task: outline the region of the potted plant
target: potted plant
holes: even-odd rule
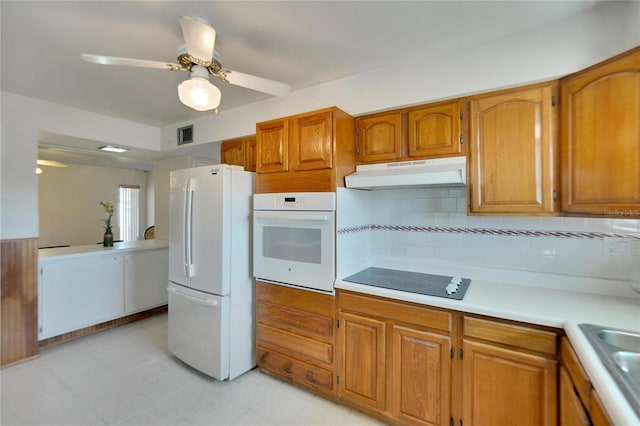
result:
[[[105,230],[103,238],[103,247],[113,247],[113,238],[112,225],[111,221],[114,213],[114,208],[112,202],[102,202],[102,201],[98,203],[103,206],[104,209],[108,216],[104,219],[102,219],[104,226]]]

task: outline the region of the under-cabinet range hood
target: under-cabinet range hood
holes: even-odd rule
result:
[[[356,172],[345,177],[345,183],[348,188],[369,189],[383,189],[409,187],[454,186],[462,186],[466,184],[466,156],[441,158],[367,165],[356,166]]]

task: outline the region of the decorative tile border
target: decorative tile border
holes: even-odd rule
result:
[[[606,237],[611,237],[640,239],[640,235],[629,233],[584,232],[576,231],[556,231],[534,230],[521,230],[476,228],[446,227],[424,226],[388,225],[361,225],[357,226],[341,228],[337,230],[338,235],[341,235],[371,230],[398,231],[443,233],[466,234],[501,236],[551,237],[562,238],[597,239],[602,239]]]

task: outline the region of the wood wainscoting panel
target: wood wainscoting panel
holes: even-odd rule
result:
[[[2,240],[0,244],[1,271],[0,298],[0,367],[4,367],[35,356],[39,353],[38,336],[38,308],[37,299],[38,277],[38,238],[26,238],[23,239]]]

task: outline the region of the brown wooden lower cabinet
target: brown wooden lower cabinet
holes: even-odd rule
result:
[[[449,425],[451,418],[451,336],[451,314],[438,309],[342,291],[338,295],[338,304],[340,360],[338,394],[341,402],[355,407],[376,417],[400,424],[427,425]]]
[[[333,296],[257,281],[256,292],[257,327],[256,331],[257,355],[257,365],[264,370],[284,379],[330,398],[334,399],[336,394],[335,377],[335,300]]]
[[[505,348],[495,345],[464,340],[464,369],[463,402],[464,424],[477,426],[514,425],[525,426],[556,425],[557,386],[556,361],[540,355],[524,353],[517,349]]]
[[[391,424],[441,426],[455,425],[472,426],[551,426],[612,425],[566,337],[559,348],[559,330],[474,315],[342,290],[333,296],[257,281],[257,365],[265,371]]]
[[[566,368],[562,367],[560,368],[559,405],[560,417],[559,426],[587,426],[592,425],[586,410],[583,405],[578,394],[575,390],[572,380]]]
[[[560,426],[588,425],[599,426],[609,426],[613,424],[601,404],[598,396],[594,389],[571,344],[567,338],[563,337],[561,344],[560,359],[562,366],[560,370],[560,394],[559,398]]]

